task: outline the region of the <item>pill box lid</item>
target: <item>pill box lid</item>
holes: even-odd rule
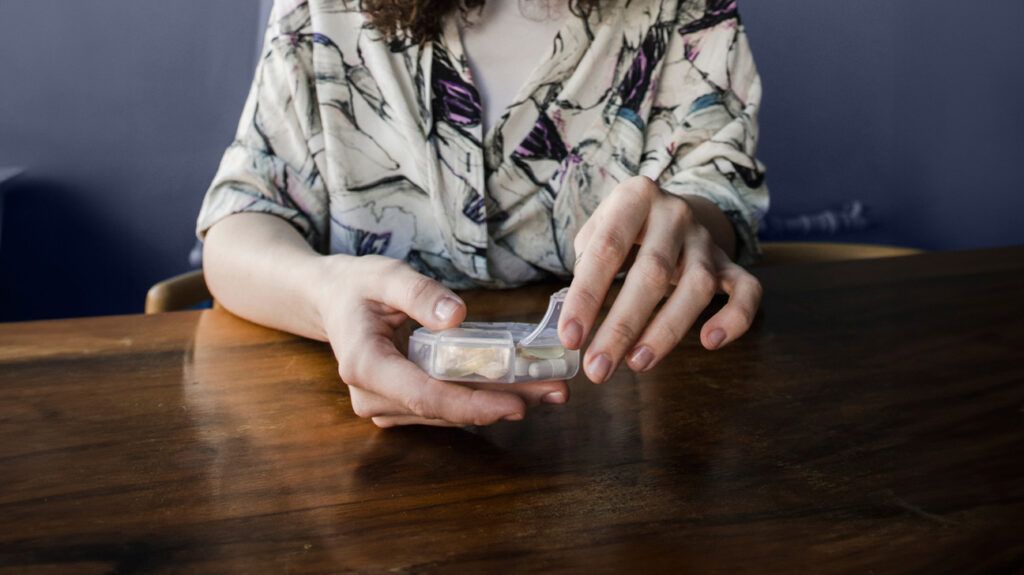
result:
[[[433,332],[425,328],[418,328],[411,337],[412,341],[422,344],[433,345],[442,337],[446,344],[470,347],[492,346],[503,343],[510,343],[518,347],[549,347],[561,345],[557,332],[557,326],[567,288],[557,292],[550,297],[548,308],[540,323],[536,324],[513,322],[465,322],[458,327],[438,332]]]
[[[412,334],[411,339],[419,343],[434,345],[437,341],[442,340],[447,344],[469,347],[479,347],[501,345],[515,345],[535,328],[534,324],[505,322],[488,323],[482,322],[466,322],[459,327],[437,332],[433,332],[425,328],[419,328]]]

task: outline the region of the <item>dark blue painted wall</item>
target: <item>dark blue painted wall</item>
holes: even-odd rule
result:
[[[1017,172],[1024,163],[1024,115],[1021,104],[1024,93],[1024,1],[1002,0],[968,3],[949,0],[859,0],[853,3],[830,0],[745,1],[740,3],[767,89],[763,114],[762,158],[768,165],[774,207],[779,213],[812,211],[853,198],[863,199],[880,219],[880,229],[848,239],[885,241],[934,249],[952,249],[1024,243],[1024,188]]]
[[[32,174],[8,193],[0,251],[0,320],[140,311],[145,291],[153,281],[186,270],[194,217],[203,192],[234,129],[247,88],[262,27],[258,0],[98,0],[0,0],[0,165],[28,166]],[[843,239],[890,242],[939,249],[1023,243],[1024,192],[1016,174],[1024,162],[1024,119],[1019,102],[1024,91],[1024,4],[1018,0],[991,0],[981,3],[933,1],[745,0],[742,7],[766,85],[762,157],[767,162],[776,213],[808,213],[857,197],[870,205],[881,226]]]
[[[6,221],[0,241],[0,319],[132,312],[141,310],[146,288],[156,280],[185,270],[194,238],[192,229],[197,205],[235,128],[254,65],[260,27],[256,0],[103,0],[84,2],[69,0],[0,0],[0,164],[29,167],[29,177],[8,191],[4,211]]]

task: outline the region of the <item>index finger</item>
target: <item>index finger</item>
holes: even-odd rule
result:
[[[613,280],[629,254],[646,221],[651,195],[642,185],[630,183],[630,187],[615,191],[606,201],[611,203],[602,206],[605,210],[604,215],[591,230],[589,239],[581,246],[574,272],[574,276],[564,302],[559,322],[558,330],[562,343],[569,349],[579,349],[584,343],[586,334],[590,333]]]

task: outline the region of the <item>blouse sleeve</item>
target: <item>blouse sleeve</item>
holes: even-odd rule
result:
[[[709,2],[702,17],[678,21],[667,42],[666,52],[647,130],[641,173],[655,179],[668,194],[701,196],[715,203],[732,221],[737,235],[737,259],[742,264],[751,264],[760,254],[756,227],[770,204],[764,180],[764,167],[755,157],[758,135],[757,116],[761,98],[761,84],[745,33],[733,3]]]
[[[216,222],[229,215],[242,212],[255,212],[275,215],[291,223],[315,249],[322,251],[326,248],[328,211],[327,192],[315,159],[323,149],[312,77],[312,54],[311,35],[282,30],[282,22],[274,23],[273,19],[266,36],[265,47],[234,140],[225,153],[215,177],[205,196],[197,223],[197,235],[201,240]]]

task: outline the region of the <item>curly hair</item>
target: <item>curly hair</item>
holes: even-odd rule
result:
[[[464,15],[472,11],[481,10],[486,0],[362,0],[362,10],[368,17],[373,28],[390,40],[405,38],[421,44],[436,38],[442,33],[444,19],[453,13],[459,12]],[[570,3],[571,9],[577,12],[589,10],[596,7],[601,0],[574,0]]]

